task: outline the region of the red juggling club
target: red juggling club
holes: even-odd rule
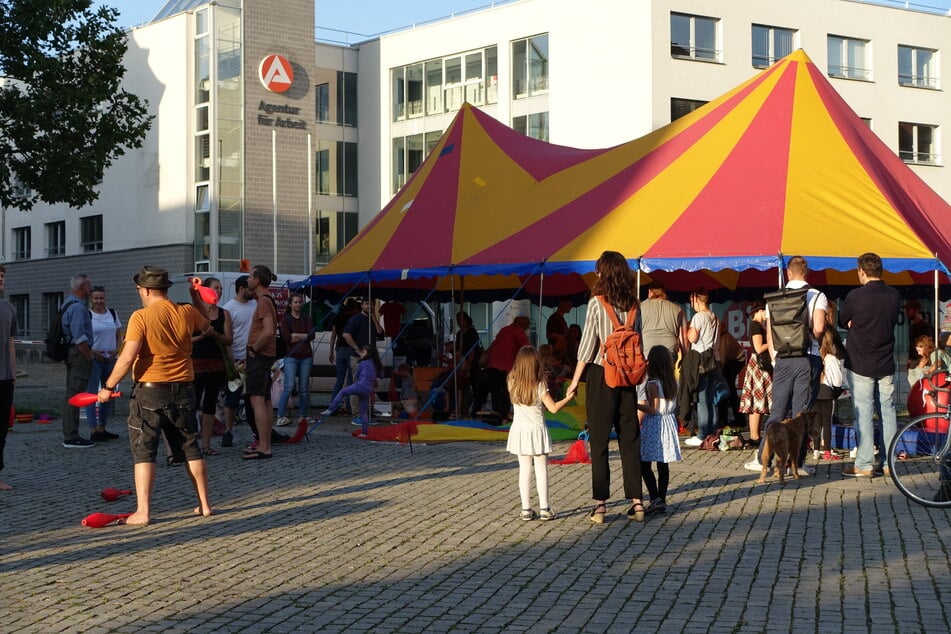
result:
[[[92,528],[101,528],[113,523],[131,516],[133,513],[115,514],[97,513],[92,513],[82,520],[82,525]]]
[[[201,285],[202,280],[196,276],[191,278],[192,287],[197,290],[201,298],[205,303],[212,304],[216,304],[218,300],[218,296],[216,291],[210,287],[206,287]]]
[[[96,403],[98,399],[98,394],[86,392],[74,394],[68,401],[71,406],[78,407],[84,407]],[[114,398],[122,396],[122,392],[113,392],[110,398]]]
[[[107,487],[102,490],[100,494],[105,501],[110,502],[114,501],[125,495],[129,495],[133,492],[130,490],[119,490],[111,487]]]

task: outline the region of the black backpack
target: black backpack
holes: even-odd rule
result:
[[[78,303],[78,300],[71,298],[64,301],[48,331],[44,341],[46,346],[45,353],[51,360],[58,362],[62,362],[66,360],[68,352],[70,339],[63,327],[62,323],[64,314],[70,305],[74,303]]]
[[[773,346],[778,358],[804,357],[808,354],[812,339],[810,323],[811,313],[808,303],[808,290],[812,289],[808,285],[794,289],[784,289],[763,295],[769,309],[769,320]]]

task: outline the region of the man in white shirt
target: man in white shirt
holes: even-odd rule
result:
[[[772,410],[762,431],[764,435],[768,427],[785,419],[788,415],[795,416],[812,408],[818,393],[822,362],[819,352],[819,342],[825,328],[828,300],[822,292],[811,287],[807,290],[806,301],[809,313],[809,326],[811,330],[810,345],[806,355],[795,357],[775,357],[773,361],[774,366],[772,400]],[[787,266],[787,289],[799,289],[807,286],[808,265],[804,257],[793,256]],[[804,438],[797,462],[801,475],[808,475],[809,471],[804,468],[804,462],[807,438]],[[766,329],[770,353],[775,356],[775,349],[770,324],[768,303]],[[750,470],[761,470],[761,452],[758,457],[744,466]]]
[[[248,275],[242,275],[235,280],[235,296],[225,304],[224,308],[231,314],[233,334],[233,340],[231,346],[232,356],[239,371],[244,372],[246,354],[251,323],[257,304],[253,294],[248,287]],[[233,443],[233,429],[237,408],[243,395],[243,387],[239,384],[236,390],[232,391],[229,385],[226,391],[224,412],[226,429],[221,441],[221,447],[231,447]],[[252,407],[245,407],[245,411],[252,429],[255,429]]]

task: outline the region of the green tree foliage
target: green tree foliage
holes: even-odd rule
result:
[[[153,118],[147,114],[147,103],[119,87],[125,71],[121,61],[127,48],[125,33],[115,25],[118,13],[107,6],[92,11],[90,0],[0,0],[0,207],[30,210],[37,202],[66,203],[73,207],[87,206],[99,197],[96,188],[105,170],[128,149],[140,147]]]

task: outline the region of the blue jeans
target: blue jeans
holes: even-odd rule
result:
[[[776,358],[774,365],[772,396],[772,410],[761,432],[761,436],[765,434],[767,428],[772,424],[780,422],[789,416],[795,416],[812,408],[818,393],[820,372],[822,368],[821,359],[813,354],[804,357]],[[798,465],[803,466],[808,439],[805,435],[799,451]],[[757,458],[762,462],[762,443]]]
[[[867,470],[882,465],[887,450],[897,431],[897,425],[894,401],[894,379],[892,375],[876,379],[849,372],[849,378],[856,421],[855,431],[857,451],[854,464],[856,469]],[[875,434],[873,415],[877,408],[880,414],[883,434],[877,458],[874,453]]]
[[[113,357],[100,362],[93,358],[91,371],[86,390],[88,392],[95,393],[99,391],[113,371],[117,359]],[[93,404],[86,407],[86,416],[89,427],[93,429],[99,426],[105,427],[110,412],[113,406],[112,401],[100,404]],[[98,420],[97,417],[97,407],[98,409]]]
[[[284,385],[282,394],[279,401],[278,410],[278,417],[285,417],[289,398],[296,384],[298,391],[298,407],[301,417],[306,417],[309,412],[309,387],[310,371],[314,360],[310,357],[301,359],[286,357],[284,361],[283,370]]]
[[[350,366],[350,360],[353,350],[348,345],[335,350],[335,359],[336,379],[331,396],[332,400],[346,384],[352,383],[352,372]]]
[[[702,440],[714,432],[718,421],[717,409],[714,403],[715,389],[715,372],[710,372],[700,378],[698,386],[697,401],[697,420],[698,430],[697,437]]]

